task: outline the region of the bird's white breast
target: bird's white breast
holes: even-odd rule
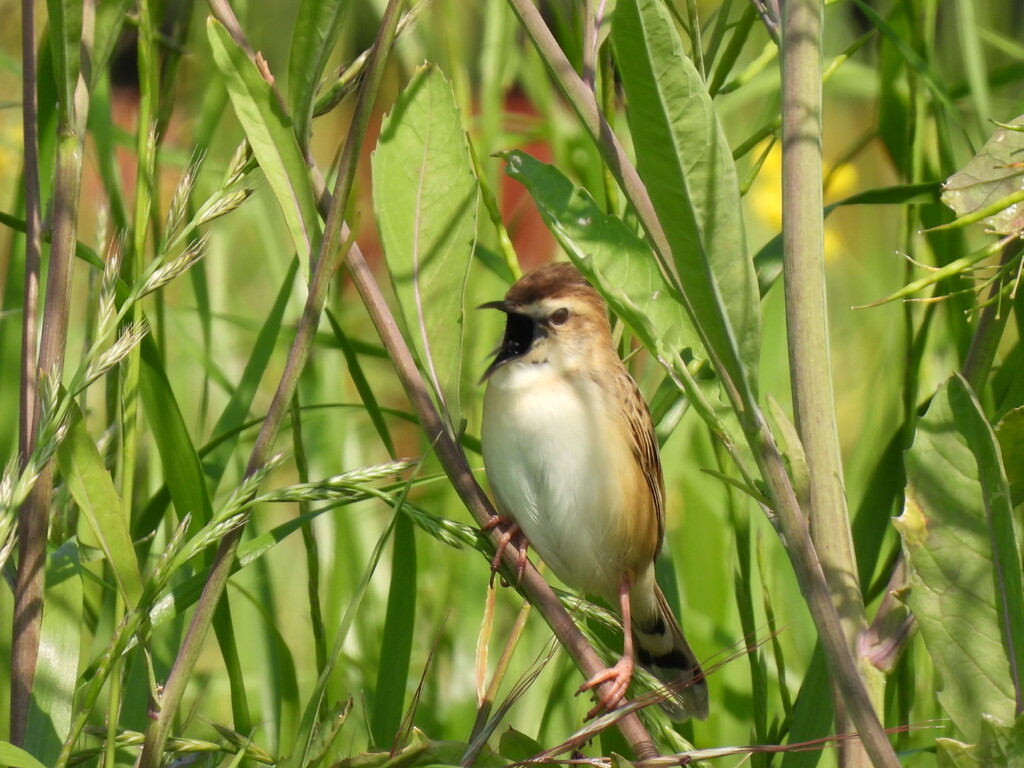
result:
[[[619,473],[633,459],[628,445],[617,432],[603,389],[588,377],[558,375],[549,364],[516,363],[499,369],[490,379],[485,398],[482,437],[484,457],[488,479],[501,511],[515,518],[533,548],[563,582],[574,588],[612,598],[623,573],[622,519],[630,512]]]

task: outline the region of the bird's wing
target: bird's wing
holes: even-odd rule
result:
[[[638,387],[627,371],[623,368],[620,376],[616,377],[622,400],[626,405],[625,412],[632,439],[632,450],[640,466],[652,500],[652,505],[657,518],[657,544],[655,550],[655,558],[660,551],[663,540],[665,528],[664,483],[657,440],[650,414],[646,403]]]

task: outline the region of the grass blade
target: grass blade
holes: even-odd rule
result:
[[[402,720],[416,617],[417,571],[416,566],[417,558],[414,526],[404,514],[395,521],[392,569],[383,634],[381,639],[380,658],[370,720],[373,743],[382,748],[390,747],[399,732]]]
[[[83,588],[77,546],[74,541],[68,541],[48,558],[46,573],[45,606],[40,639],[39,656],[28,715],[25,742],[25,748],[47,765],[53,765],[70,730],[82,639],[83,619]]]
[[[269,73],[262,72],[219,22],[211,18],[208,22],[208,35],[214,59],[226,82],[232,104],[259,164],[273,192],[287,224],[295,250],[303,265],[309,265],[312,254],[318,251],[321,233],[316,204],[303,154],[296,140],[292,125],[268,79]]]
[[[288,75],[289,89],[288,98],[289,110],[295,122],[295,134],[301,146],[306,147],[310,136],[314,102],[322,73],[341,30],[341,23],[347,4],[341,0],[302,0],[299,5],[289,59]]]
[[[73,406],[68,435],[58,448],[57,460],[61,475],[80,511],[86,518],[110,565],[127,606],[136,606],[142,593],[142,579],[130,532],[128,516],[111,478],[77,408]]]

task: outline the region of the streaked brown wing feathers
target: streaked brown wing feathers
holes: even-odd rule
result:
[[[625,406],[625,411],[633,444],[632,450],[641,468],[653,502],[653,506],[657,519],[657,539],[655,555],[660,551],[664,536],[665,524],[664,493],[663,477],[657,440],[648,408],[637,386],[624,367],[616,378],[616,384],[620,391],[621,400]]]

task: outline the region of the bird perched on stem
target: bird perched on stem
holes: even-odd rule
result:
[[[495,563],[518,531],[567,586],[602,597],[620,608],[624,631],[624,652],[619,662],[584,682],[580,693],[610,680],[613,684],[599,699],[587,718],[619,706],[638,663],[666,684],[671,695],[662,705],[673,719],[707,718],[708,696],[703,673],[654,577],[654,562],[664,538],[664,488],[657,442],[648,409],[638,388],[616,353],[605,302],[574,266],[562,263],[544,266],[525,275],[510,288],[504,300],[482,305],[506,313],[504,338],[483,378],[487,383],[482,430],[483,453],[487,474],[500,513],[514,524],[503,535]],[[519,551],[525,564],[525,544]]]

